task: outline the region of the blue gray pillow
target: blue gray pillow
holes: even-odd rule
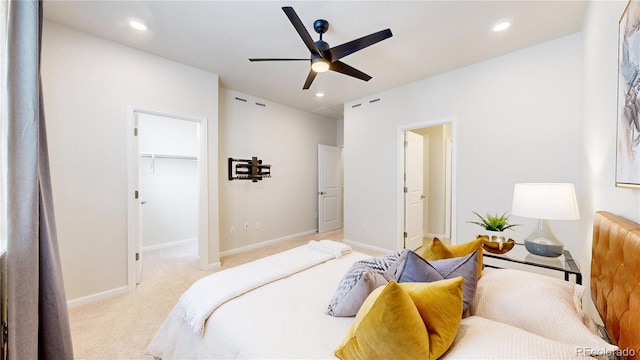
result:
[[[477,249],[474,252],[462,257],[427,261],[413,251],[407,251],[406,256],[403,263],[399,264],[392,279],[398,282],[432,282],[461,276],[464,278],[463,289],[463,312],[467,310],[471,303],[475,294],[477,285]]]

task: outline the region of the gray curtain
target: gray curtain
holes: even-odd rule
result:
[[[42,25],[42,3],[37,0],[10,1],[8,24],[8,95],[8,151],[8,225],[7,259],[8,335],[9,359],[73,359],[73,354],[54,218],[40,75],[40,56]]]

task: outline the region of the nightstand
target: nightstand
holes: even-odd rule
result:
[[[500,262],[508,262],[521,264],[534,267],[542,268],[554,271],[563,272],[565,281],[569,281],[570,275],[574,275],[576,284],[582,284],[582,275],[579,266],[568,250],[564,250],[562,255],[555,258],[538,256],[530,253],[526,250],[524,244],[516,243],[513,249],[504,254],[496,254],[483,250],[483,256],[485,259],[484,266],[494,268],[503,268],[505,264]]]

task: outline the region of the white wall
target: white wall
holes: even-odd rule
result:
[[[57,227],[67,298],[71,300],[127,287],[127,185],[126,140],[127,106],[132,105],[170,113],[189,114],[208,119],[210,189],[217,189],[218,150],[216,142],[218,137],[218,76],[186,66],[70,29],[51,22],[45,22],[44,27],[42,55],[42,73]],[[218,200],[216,190],[209,193],[209,263],[218,262]]]
[[[199,150],[198,124],[196,122],[185,120],[144,113],[138,113],[139,139],[139,152],[149,154],[162,154],[184,156],[198,156]]]
[[[337,119],[337,134],[336,145],[340,147],[344,147],[344,121],[343,119],[339,119],[338,121]]]
[[[140,196],[142,203],[142,249],[146,250],[197,239],[198,235],[198,157],[199,147],[198,126],[196,122],[148,114],[139,113],[138,120],[139,153],[148,155],[140,157]]]
[[[399,128],[431,120],[453,118],[454,152],[457,161],[456,172],[456,241],[461,242],[475,238],[477,227],[465,222],[473,219],[472,212],[499,212],[510,211],[514,183],[520,182],[574,182],[579,192],[582,188],[580,168],[581,35],[575,34],[562,38],[349,103],[345,105],[345,239],[377,248],[396,249],[401,246],[401,178],[398,174],[401,168]],[[579,223],[567,221],[552,223],[557,236],[565,241],[567,248],[576,252],[584,246],[585,240],[579,237]],[[534,223],[533,219],[513,218],[524,225],[513,236],[520,239],[528,235]],[[381,98],[376,102],[368,102],[374,98]]]
[[[144,204],[142,208],[142,250],[145,251],[198,239],[198,167],[197,161],[188,159],[150,158],[140,158],[141,171],[140,180],[140,197]]]
[[[586,260],[591,258],[592,228],[593,214],[597,211],[607,211],[620,215],[636,222],[640,222],[640,191],[615,187],[617,103],[618,22],[628,1],[591,1],[588,7],[583,25],[583,65],[582,110],[583,116],[582,127],[582,176],[584,180],[584,186],[580,196],[583,200],[581,238],[585,238],[585,244],[579,256],[583,274],[587,280],[590,273],[590,262]]]
[[[264,242],[315,232],[317,228],[317,144],[336,145],[337,121],[226,89],[220,89],[219,156],[220,227],[221,251],[227,252],[254,246]],[[272,177],[255,183],[245,180],[227,180],[227,158],[250,159],[255,156],[271,166]],[[243,225],[247,221],[250,225],[250,230],[244,232]],[[235,235],[230,232],[231,226],[235,227]],[[260,223],[260,230],[255,229],[256,222]],[[256,102],[266,105],[260,107]],[[239,101],[237,97],[248,101]]]

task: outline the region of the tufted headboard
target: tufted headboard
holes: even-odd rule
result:
[[[602,319],[613,341],[623,350],[627,349],[628,359],[640,359],[640,225],[619,216],[606,212],[597,212],[594,219],[590,285],[591,289],[591,296]]]

